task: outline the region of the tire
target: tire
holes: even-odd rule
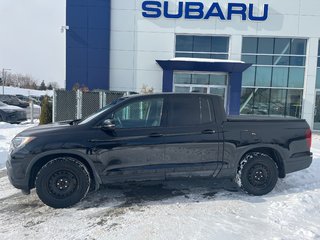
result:
[[[241,160],[237,174],[236,181],[239,187],[244,191],[250,195],[259,196],[267,194],[273,190],[277,182],[278,178],[278,168],[274,160],[269,156],[265,154],[258,152],[254,152],[248,154]]]
[[[91,179],[88,171],[84,164],[77,160],[72,158],[67,158],[64,157],[51,160],[40,169],[36,177],[35,184],[37,194],[41,201],[45,204],[51,207],[56,208],[66,208],[71,206],[81,201],[87,194],[90,188]]]

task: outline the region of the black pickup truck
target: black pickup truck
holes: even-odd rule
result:
[[[264,118],[253,116],[242,116],[226,117],[221,97],[205,94],[172,94],[160,94],[142,95],[121,98],[85,119],[81,120],[34,127],[20,133],[13,140],[7,164],[8,175],[12,184],[27,194],[35,187],[39,198],[46,204],[55,208],[69,207],[83,199],[90,189],[98,189],[101,184],[106,184],[123,182],[205,177],[211,179],[232,179],[246,192],[253,195],[263,195],[271,192],[279,178],[283,178],[289,173],[309,167],[312,161],[311,144],[311,131],[305,120],[284,118]]]

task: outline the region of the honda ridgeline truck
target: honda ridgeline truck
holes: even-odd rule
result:
[[[226,116],[222,99],[217,96],[197,93],[185,94],[170,93],[163,94],[140,95],[121,98],[83,120],[57,123],[30,128],[18,134],[12,141],[9,158],[6,164],[9,178],[12,184],[26,193],[35,188],[40,199],[46,204],[54,208],[62,208],[71,206],[82,200],[90,189],[98,189],[101,184],[157,180],[168,180],[184,178],[206,178],[213,181],[217,179],[231,179],[237,183],[239,187],[249,194],[258,196],[269,193],[276,185],[278,178],[283,178],[289,173],[308,168],[312,162],[311,143],[311,131],[306,121],[299,119],[246,116]]]

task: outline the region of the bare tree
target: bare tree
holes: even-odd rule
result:
[[[37,82],[32,76],[28,75],[13,73],[6,73],[5,80],[5,85],[8,86],[18,87],[22,88],[33,89],[37,89]]]
[[[59,84],[56,82],[49,82],[48,85],[49,87],[51,85],[53,89],[60,89]]]
[[[154,92],[154,88],[152,87],[147,86],[149,85],[143,84],[142,88],[141,89],[141,93],[144,94],[149,94]]]

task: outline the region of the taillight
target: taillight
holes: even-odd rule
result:
[[[306,135],[307,145],[310,150],[312,143],[312,132],[310,128],[308,130],[307,128]]]

